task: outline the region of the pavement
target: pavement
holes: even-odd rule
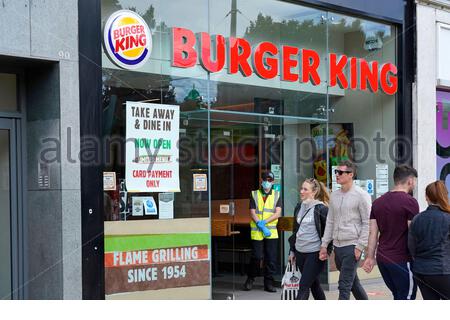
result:
[[[280,300],[281,294],[281,288],[277,288],[277,293],[268,293],[263,290],[263,278],[256,278],[254,285],[253,290],[249,291],[243,291],[242,286],[246,279],[246,276],[235,276],[234,278],[230,276],[219,277],[213,278],[213,299],[260,300]],[[361,282],[369,297],[369,300],[393,300],[390,290],[386,286],[381,278],[380,279],[362,280]],[[329,291],[325,290],[325,294],[328,300],[338,300],[338,289],[333,289]],[[416,299],[421,300],[422,298],[419,290],[418,290]],[[310,300],[313,300],[312,296],[310,296]]]

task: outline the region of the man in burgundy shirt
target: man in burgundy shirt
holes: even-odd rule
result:
[[[394,189],[374,201],[371,208],[369,242],[367,252],[367,257],[363,267],[366,272],[371,272],[375,263],[375,250],[377,264],[384,281],[393,294],[394,300],[414,300],[416,296],[417,286],[414,280],[410,265],[412,259],[409,253],[407,243],[409,226],[414,216],[419,213],[419,206],[417,200],[411,196],[416,184],[417,172],[414,168],[404,165],[395,168],[394,173]]]

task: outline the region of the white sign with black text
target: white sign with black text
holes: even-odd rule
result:
[[[179,173],[179,161],[178,163],[179,151],[178,143],[179,137],[179,106],[175,105],[169,105],[134,102],[126,101],[126,180],[128,192],[180,192]]]
[[[159,196],[159,219],[173,219],[174,217],[174,193],[159,193],[158,198]]]

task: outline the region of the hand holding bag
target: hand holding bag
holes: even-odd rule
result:
[[[299,289],[301,274],[298,268],[295,264],[293,265],[288,261],[285,272],[284,276],[283,276],[281,285],[282,289],[281,300],[295,300]]]

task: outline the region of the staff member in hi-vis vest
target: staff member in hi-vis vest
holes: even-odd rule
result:
[[[252,191],[250,201],[250,212],[252,220],[250,223],[251,231],[252,254],[248,273],[248,277],[244,285],[244,290],[248,291],[252,289],[255,277],[258,276],[261,260],[264,258],[265,265],[264,270],[264,290],[270,292],[277,292],[273,285],[273,277],[276,271],[276,260],[278,248],[278,240],[277,223],[281,213],[281,204],[280,193],[272,189],[274,178],[274,174],[270,171],[262,174],[262,181],[260,190]]]

